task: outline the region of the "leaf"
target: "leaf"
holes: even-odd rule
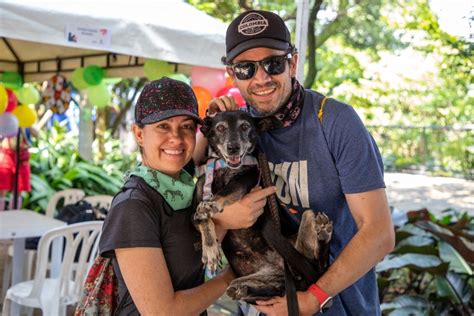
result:
[[[432,255],[414,254],[404,254],[400,256],[388,256],[381,262],[376,266],[376,271],[379,272],[385,271],[391,269],[396,269],[406,267],[416,271],[426,271],[435,274],[445,274],[449,265],[449,264],[443,262],[437,257]]]
[[[474,274],[471,268],[464,258],[448,243],[440,240],[439,245],[439,253],[440,257],[443,261],[448,262],[452,271],[463,274],[467,274],[471,276]]]
[[[406,307],[412,307],[420,310],[420,311],[424,308],[425,308],[429,307],[430,303],[427,299],[421,296],[406,295],[402,295],[395,298],[394,298],[392,302],[388,303],[381,304],[381,310],[384,311],[382,310],[398,309]]]
[[[393,311],[388,314],[390,316],[408,316],[406,315],[413,316],[425,316],[425,313],[420,309],[416,307],[402,307],[404,308],[400,308]]]

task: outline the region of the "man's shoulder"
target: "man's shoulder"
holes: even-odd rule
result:
[[[336,118],[340,114],[344,112],[354,112],[353,107],[348,104],[334,98],[325,95],[317,91],[309,89],[305,89],[305,102],[311,103],[313,107],[319,111],[319,109],[324,99],[327,98],[324,104],[323,113],[324,117],[329,117]]]

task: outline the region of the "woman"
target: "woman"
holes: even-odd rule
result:
[[[166,77],[148,84],[144,88],[136,104],[133,131],[142,156],[142,163],[131,172],[121,192],[116,195],[104,224],[100,245],[101,256],[114,258],[113,263],[119,284],[119,305],[116,315],[196,315],[205,312],[206,308],[221,296],[234,276],[230,269],[226,269],[216,277],[205,283],[203,266],[201,262],[200,234],[194,229],[191,221],[193,210],[191,206],[194,184],[192,176],[183,169],[190,162],[195,146],[195,137],[197,125],[200,120],[197,114],[197,101],[190,86]]]

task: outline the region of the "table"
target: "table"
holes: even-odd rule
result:
[[[45,216],[30,210],[12,210],[8,211],[0,211],[0,239],[7,240],[14,239],[13,245],[12,272],[12,285],[23,281],[23,274],[25,242],[25,238],[41,236],[51,229],[67,225],[65,222]],[[56,277],[59,273],[62,248],[62,242],[53,242],[52,262],[51,275]],[[12,304],[12,315],[18,314],[19,310],[17,304]]]

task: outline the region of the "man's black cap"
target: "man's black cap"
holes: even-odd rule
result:
[[[251,10],[243,13],[233,20],[229,26],[226,33],[226,49],[225,63],[230,63],[236,56],[245,51],[252,48],[261,47],[270,48],[285,51],[291,47],[291,37],[289,31],[281,17],[274,13],[266,11],[256,10]]]

